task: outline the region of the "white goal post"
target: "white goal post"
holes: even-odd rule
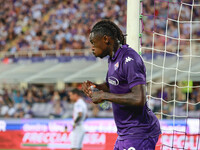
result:
[[[136,51],[139,52],[140,44],[139,36],[140,32],[140,21],[139,23],[140,15],[140,7],[141,3],[140,0],[127,0],[127,37],[126,41],[127,39],[127,44]]]

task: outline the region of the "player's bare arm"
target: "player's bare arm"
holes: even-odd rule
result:
[[[79,121],[82,117],[82,112],[79,112],[77,117],[74,122],[73,128],[75,128],[77,122],[79,122]]]
[[[95,92],[94,91],[91,97],[93,102],[96,103],[100,103],[105,100],[119,104],[123,105],[138,106],[144,106],[145,102],[146,102],[145,91],[145,85],[139,84],[141,85],[137,85],[132,88],[130,93],[122,94],[115,94],[101,91]]]

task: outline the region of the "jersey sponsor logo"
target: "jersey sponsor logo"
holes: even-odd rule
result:
[[[134,59],[128,56],[125,60],[125,64],[133,60]]]
[[[114,68],[116,71],[119,66],[119,62],[117,62],[114,66]]]
[[[118,79],[112,76],[107,78],[109,79],[108,80],[109,84],[115,85],[115,86],[119,85],[119,83]]]

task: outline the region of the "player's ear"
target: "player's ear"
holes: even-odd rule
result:
[[[104,43],[108,45],[110,44],[109,41],[109,37],[106,35],[104,35],[103,38]]]

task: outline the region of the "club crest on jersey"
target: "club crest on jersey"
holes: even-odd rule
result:
[[[132,58],[128,56],[125,60],[125,64],[133,60]]]
[[[118,62],[114,65],[114,69],[117,70],[119,66],[119,62]]]

